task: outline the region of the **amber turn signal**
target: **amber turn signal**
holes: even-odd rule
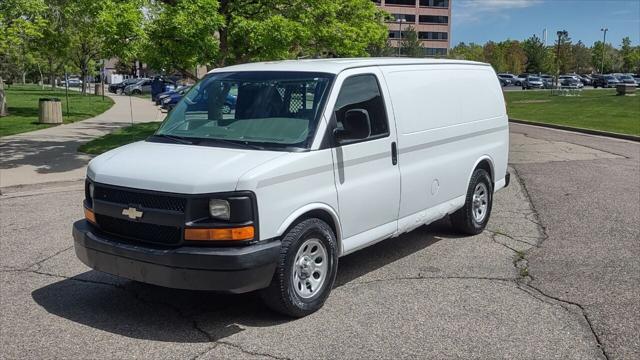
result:
[[[85,207],[84,209],[84,213],[86,220],[95,224],[96,222],[96,220],[94,212],[92,210]]]
[[[186,228],[184,236],[185,240],[196,241],[234,241],[249,240],[253,239],[255,234],[253,226],[244,226],[246,227],[228,228]]]

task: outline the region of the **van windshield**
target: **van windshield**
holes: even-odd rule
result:
[[[193,144],[230,146],[234,144],[267,149],[309,148],[314,135],[333,75],[325,73],[297,72],[255,71],[257,72],[224,72],[210,74],[194,86],[169,114],[153,137],[177,139]]]

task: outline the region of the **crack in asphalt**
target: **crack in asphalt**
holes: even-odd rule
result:
[[[33,272],[31,268],[36,267],[35,271],[40,270],[43,263],[50,259],[67,251],[73,248],[73,246],[69,246],[54,253],[25,267],[19,268],[7,267],[3,267],[0,272],[29,272],[29,271]]]
[[[592,323],[587,314],[586,310],[583,305],[576,302],[559,298],[552,295],[547,294],[538,288],[532,285],[528,284],[523,285],[534,290],[540,294],[540,295],[558,302],[572,305],[577,307],[580,309],[581,313],[589,327],[597,343],[597,345],[605,359],[609,360],[610,358],[606,351],[606,350]]]
[[[609,360],[609,356],[606,351],[604,345],[601,340],[586,312],[584,306],[576,302],[566,300],[547,294],[538,288],[530,284],[534,279],[528,270],[528,261],[527,264],[527,276],[529,280],[525,282],[517,280],[518,288],[522,289],[521,285],[534,290],[540,295],[556,301],[562,303],[573,305],[579,308],[582,316],[585,320],[596,342],[597,346],[605,359]],[[544,242],[549,239],[549,236],[546,227],[542,223],[534,204],[530,193],[523,177],[521,177],[515,166],[511,166],[515,174],[515,177],[520,184],[527,199],[531,207],[532,213],[524,216],[530,221],[538,226],[543,235],[540,239],[536,247],[541,247]],[[531,249],[528,249],[523,252],[523,256],[522,260],[527,261],[526,256],[527,252]],[[561,305],[565,310],[570,311],[569,309]],[[513,265],[517,267],[517,262]],[[533,220],[530,216],[534,217]],[[528,291],[524,291],[530,294]]]
[[[593,146],[573,143],[568,143],[570,144],[579,146],[604,153],[614,155],[626,159],[632,159],[632,157],[607,150],[601,149]],[[538,138],[525,132],[518,132],[525,137],[531,139],[546,143],[551,144],[555,142],[563,142],[567,143],[569,142],[558,140],[547,140]],[[572,160],[562,160],[565,161],[581,161],[602,160],[602,158],[598,158],[594,159],[590,159],[584,160],[580,159]],[[577,135],[593,137],[592,135],[573,133]],[[570,153],[565,149],[559,149],[566,153]],[[557,129],[557,130],[564,131],[564,130]],[[627,140],[620,140],[623,141],[629,141]]]
[[[292,360],[291,358],[287,357],[281,357],[266,353],[256,352],[244,349],[244,348],[237,344],[232,343],[227,341],[222,341],[218,341],[219,344],[228,346],[236,349],[242,352],[243,353],[250,355],[259,356],[263,356],[275,359],[282,360]]]
[[[194,360],[200,358],[209,352],[213,350],[220,344],[226,345],[234,348],[242,352],[250,355],[261,356],[282,360],[290,360],[290,358],[276,356],[271,354],[246,350],[239,345],[228,341],[216,340],[214,336],[200,326],[199,322],[193,317],[201,313],[194,313],[190,315],[186,313],[178,307],[169,303],[158,301],[152,301],[142,296],[136,291],[121,285],[105,282],[83,279],[52,273],[26,268],[28,269],[21,269],[9,270],[12,272],[26,272],[61,279],[97,285],[108,286],[123,291],[140,303],[153,306],[162,306],[169,309],[189,324],[190,324],[194,331],[198,333],[213,345],[204,350],[193,357]],[[65,251],[65,249],[43,260],[37,263],[41,263]]]

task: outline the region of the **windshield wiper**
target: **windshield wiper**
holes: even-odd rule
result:
[[[216,142],[236,147],[241,147],[249,149],[260,150],[264,150],[265,148],[261,146],[248,143],[249,142],[235,141],[228,140],[217,138],[199,138],[197,139],[201,142]]]
[[[182,144],[192,145],[193,143],[192,141],[185,139],[187,138],[172,135],[162,134],[155,134],[151,136],[153,137],[162,138],[171,140],[174,142]]]

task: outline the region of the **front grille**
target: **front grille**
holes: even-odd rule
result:
[[[104,187],[97,184],[94,190],[94,199],[125,205],[133,204],[138,205],[144,208],[168,210],[184,213],[186,205],[186,199],[167,195],[149,194],[119,189]]]
[[[151,224],[131,221],[98,214],[96,214],[96,221],[100,228],[105,232],[141,241],[164,245],[178,245],[181,241],[182,233],[182,229],[178,227]]]

